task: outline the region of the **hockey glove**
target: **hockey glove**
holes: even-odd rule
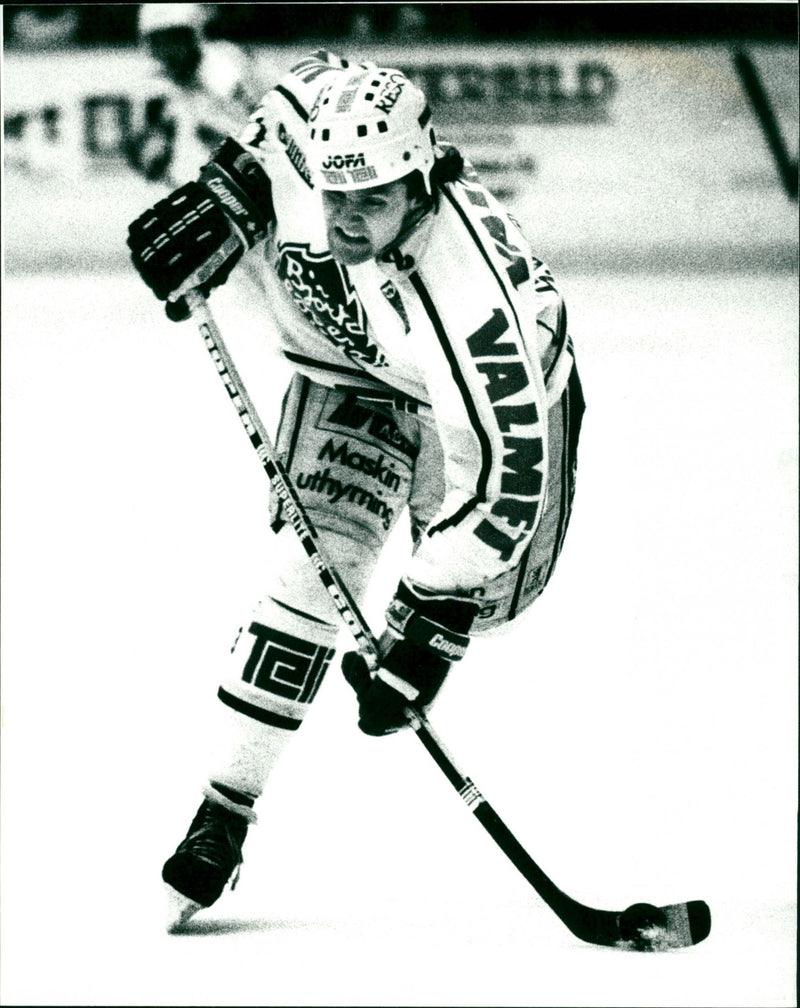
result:
[[[387,613],[387,628],[379,643],[380,667],[372,673],[359,652],[348,652],[342,657],[343,676],[356,693],[359,705],[359,728],[368,735],[383,736],[397,731],[409,724],[405,711],[407,705],[425,712],[437,695],[453,662],[463,657],[469,641],[468,632],[480,606],[475,601],[421,592],[402,580]]]
[[[250,248],[265,236],[273,214],[269,179],[252,156],[230,137],[224,142],[215,156],[200,172],[200,180],[185,184],[130,223],[127,242],[135,268],[159,300],[167,301],[166,309],[169,319],[180,322],[189,315],[184,298],[169,302],[169,297],[190,282],[207,297],[211,289],[224,283],[246,248]]]

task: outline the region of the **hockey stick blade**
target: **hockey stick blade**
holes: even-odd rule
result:
[[[658,907],[648,904],[635,904],[623,911],[608,911],[583,905],[560,890],[526,851],[471,780],[458,769],[424,716],[409,706],[405,711],[419,739],[470,810],[499,847],[544,901],[575,936],[588,943],[634,951],[655,952],[672,950],[696,945],[709,935],[711,926],[710,909],[704,901],[693,901]]]

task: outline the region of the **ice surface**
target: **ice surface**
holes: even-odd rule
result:
[[[653,957],[596,948],[575,941],[475,822],[412,734],[375,741],[356,732],[353,696],[334,669],[271,781],[246,847],[240,885],[178,936],[166,935],[159,873],[199,803],[221,659],[257,596],[269,561],[267,482],[193,327],[169,325],[138,282],[118,276],[14,278],[3,289],[3,522],[2,1003],[9,1004],[197,1005],[786,1006],[795,1004],[797,285],[793,276],[563,277],[587,400],[574,519],[556,576],[526,622],[507,637],[477,642],[443,692],[431,719],[455,756],[552,879],[581,902],[604,908],[705,898],[714,915],[710,939],[696,948]],[[233,353],[268,425],[274,422],[286,372],[262,356],[257,326],[236,296],[222,290],[211,301]],[[375,623],[403,561],[404,539],[395,538],[367,611]]]

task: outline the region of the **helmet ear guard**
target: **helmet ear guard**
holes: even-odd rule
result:
[[[423,93],[400,70],[361,66],[341,73],[320,92],[309,116],[309,161],[317,187],[332,190],[352,190],[376,187],[393,182],[416,170],[420,171],[430,193],[430,171],[435,161],[435,135],[430,125],[431,113]]]

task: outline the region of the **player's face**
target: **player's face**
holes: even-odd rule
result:
[[[406,183],[402,180],[373,188],[349,191],[322,190],[322,201],[325,218],[329,248],[334,259],[345,265],[357,265],[377,256],[395,240],[402,229],[406,218],[417,204],[408,197]]]

